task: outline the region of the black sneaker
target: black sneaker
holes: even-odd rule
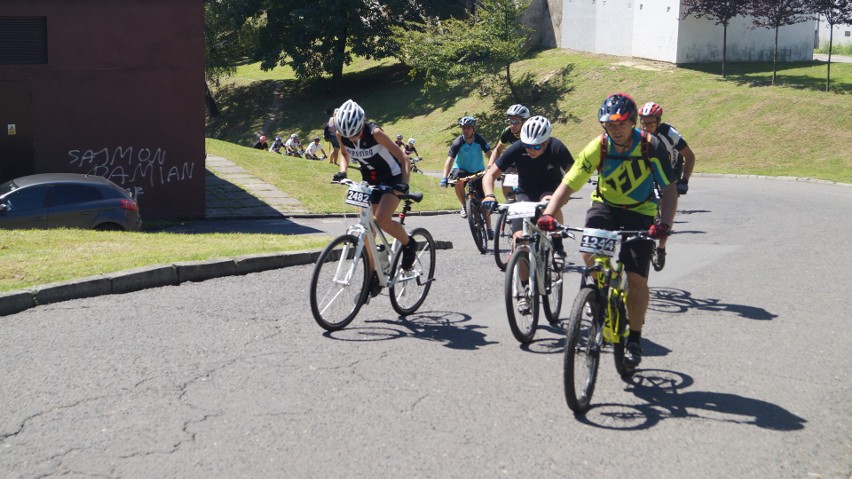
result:
[[[642,356],[642,350],[640,345],[636,342],[628,342],[625,348],[623,360],[623,365],[628,368],[634,368],[638,366],[641,362]]]
[[[656,248],[652,260],[653,266],[656,271],[660,271],[664,268],[665,264],[666,254],[666,250],[663,248]]]
[[[402,247],[402,258],[401,265],[402,269],[408,271],[413,267],[416,257],[417,248],[418,246],[416,241],[409,235],[409,242]]]
[[[372,275],[370,286],[370,293],[371,297],[375,297],[379,295],[382,290],[382,286],[380,285],[378,276],[375,270]]]

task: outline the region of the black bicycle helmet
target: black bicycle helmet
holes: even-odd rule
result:
[[[629,95],[622,93],[616,93],[609,96],[602,104],[599,110],[599,121],[602,122],[616,121],[635,120],[637,113],[637,106],[634,100]]]

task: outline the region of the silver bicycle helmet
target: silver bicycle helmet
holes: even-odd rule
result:
[[[530,117],[530,112],[528,108],[520,104],[516,104],[509,107],[506,113],[507,116],[518,116],[525,119]]]
[[[346,138],[354,137],[360,134],[363,128],[365,121],[365,112],[357,103],[350,99],[340,106],[334,120],[336,127],[342,136]]]
[[[475,117],[469,116],[463,116],[459,121],[459,125],[462,127],[471,126],[475,127],[477,123],[477,121]]]
[[[520,133],[520,139],[524,144],[533,145],[537,145],[542,144],[549,139],[552,131],[552,125],[544,116],[534,116],[525,122]]]
[[[407,143],[410,145],[414,146],[416,142],[417,141],[413,138],[409,138]]]

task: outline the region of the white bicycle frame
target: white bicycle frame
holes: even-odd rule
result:
[[[355,236],[358,240],[353,258],[358,258],[366,246],[367,249],[367,257],[378,277],[379,283],[382,287],[387,287],[390,282],[390,264],[401,244],[395,237],[392,243],[389,243],[383,231],[376,223],[372,213],[372,207],[361,207],[359,217],[359,222],[348,226],[347,233]],[[387,254],[388,262],[387,267],[381,264],[378,255],[376,236],[377,235]],[[357,266],[355,261],[342,279],[337,281],[348,285]],[[358,185],[369,188],[372,193],[375,187],[347,179],[342,179],[339,183],[349,185]],[[346,258],[349,246],[342,251],[342,256]],[[341,262],[338,266],[338,270],[335,274],[335,278],[339,278]]]
[[[542,231],[532,222],[532,218],[538,206],[547,205],[547,201],[541,202],[520,202],[501,204],[500,207],[504,207],[508,210],[507,217],[507,221],[520,217],[523,221],[523,234],[522,238],[528,238],[529,243],[520,246],[516,244],[514,250],[516,254],[520,248],[526,248],[529,252],[530,270],[528,274],[530,282],[535,281],[538,293],[541,294],[547,289],[544,283],[544,261],[540,261],[539,252],[532,243],[534,234],[538,233],[540,240],[544,240],[546,244],[540,244],[542,250],[546,249],[553,250],[553,245],[548,233]],[[518,216],[512,216],[512,210],[516,210]],[[519,216],[528,214],[530,216]],[[520,211],[530,210],[527,212]]]

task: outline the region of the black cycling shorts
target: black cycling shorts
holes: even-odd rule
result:
[[[598,202],[594,202],[587,212],[585,227],[614,231],[619,230],[647,230],[653,223],[653,217],[637,213],[627,209],[608,205]],[[649,273],[649,268],[655,242],[651,240],[637,240],[622,245],[619,254],[619,259],[623,262],[625,271],[632,272],[647,278]]]
[[[451,171],[448,177],[449,180],[455,180],[476,174],[477,172],[469,172],[465,170],[456,168]],[[478,198],[483,199],[484,197],[484,191],[482,186],[482,182],[483,176],[481,176],[473,181],[474,188]]]
[[[377,182],[371,182],[366,178],[362,178],[369,184],[373,186],[382,185],[393,186],[402,183],[402,174],[386,178],[381,181]],[[391,190],[382,191],[380,190],[374,190],[371,195],[370,200],[371,204],[378,204],[384,194],[396,194]]]

